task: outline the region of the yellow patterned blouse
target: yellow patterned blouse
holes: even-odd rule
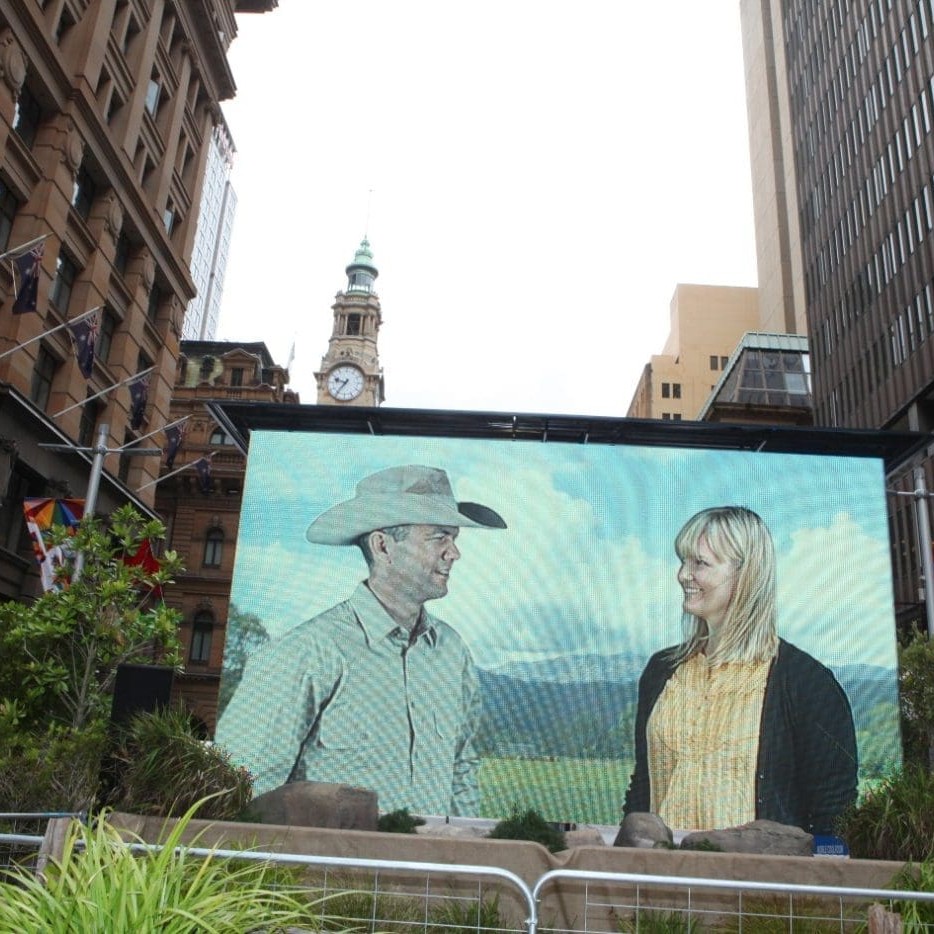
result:
[[[769,663],[728,663],[709,669],[704,656],[697,654],[681,664],[667,682],[649,718],[647,728],[648,759],[651,787],[651,810],[676,830],[705,830],[735,826],[755,819],[755,781],[760,721]]]

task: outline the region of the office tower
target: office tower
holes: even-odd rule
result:
[[[653,355],[643,371],[627,412],[627,416],[668,420],[696,419],[735,347],[744,333],[759,326],[757,292],[755,288],[680,284],[675,289],[670,305],[670,332],[660,355]]]
[[[184,318],[182,336],[184,340],[214,340],[217,331],[224,281],[237,200],[230,178],[234,148],[226,127],[222,122],[214,128],[208,154],[191,266],[191,272],[198,294],[189,302]]]
[[[934,179],[934,2],[927,0],[741,0],[763,329],[809,334],[816,425],[930,431],[934,425]],[[911,504],[892,499],[891,511],[897,603],[909,615],[917,610],[919,572]]]

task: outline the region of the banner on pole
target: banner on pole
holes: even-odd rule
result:
[[[70,581],[70,569],[73,553],[67,546],[51,544],[49,533],[54,525],[64,526],[74,531],[83,516],[85,501],[81,499],[26,498],[23,502],[24,514],[36,559],[39,565],[43,591],[62,590]]]

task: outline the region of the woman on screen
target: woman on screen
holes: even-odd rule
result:
[[[653,655],[640,678],[635,733],[635,766],[624,804],[624,814],[648,810],[659,815],[669,827],[680,830],[705,830],[736,826],[758,818],[801,827],[812,834],[833,834],[836,819],[857,795],[857,754],[852,714],[846,695],[830,670],[806,653],[777,636],[775,624],[775,554],[770,532],[760,517],[745,507],[706,508],[688,520],[675,539],[675,549],[681,563],[677,578],[683,592],[686,641]]]

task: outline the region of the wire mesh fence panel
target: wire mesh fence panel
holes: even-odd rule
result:
[[[0,871],[19,868],[35,871],[38,867],[40,855],[47,830],[51,821],[57,818],[76,818],[84,821],[86,815],[82,813],[66,812],[0,812]]]
[[[9,869],[17,866],[29,869],[35,869],[36,864],[49,816],[41,814],[0,813],[0,869]]]
[[[667,932],[748,932],[752,934],[831,932],[868,932],[872,934],[934,930],[934,893],[923,892],[846,889],[839,887],[668,877],[628,877],[624,874],[588,874],[556,871],[539,880],[535,887],[539,905],[540,927],[547,927],[548,912],[568,918],[568,926],[552,934],[619,934]]]

